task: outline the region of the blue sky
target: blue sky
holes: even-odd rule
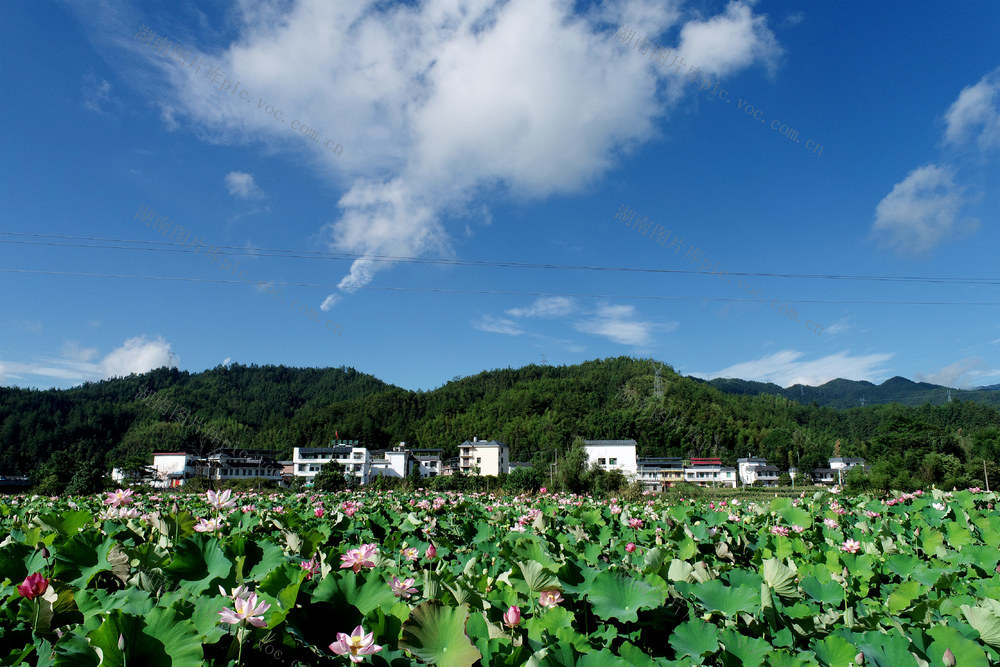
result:
[[[0,82],[5,93],[0,128],[0,386],[66,387],[170,364],[195,372],[230,362],[323,367],[348,365],[409,389],[433,389],[455,376],[532,363],[566,364],[619,355],[657,358],[685,374],[817,385],[837,377],[879,382],[896,375],[964,388],[1000,382],[1000,312],[995,267],[1000,238],[1000,4],[993,2],[558,2],[551,0],[432,0],[406,3],[246,2],[227,3],[0,2]],[[157,213],[149,226],[138,215],[145,206]],[[918,278],[910,280],[844,279],[850,276]]]

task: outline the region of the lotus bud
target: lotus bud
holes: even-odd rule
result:
[[[50,557],[50,553],[46,546],[43,543],[41,546],[41,555],[42,555],[44,559],[48,559]]]
[[[429,560],[436,558],[437,552],[436,547],[431,543],[428,547],[425,554],[425,558]]]
[[[504,624],[511,628],[513,628],[519,625],[521,620],[521,613],[519,607],[511,605],[504,614],[503,617]]]
[[[855,656],[854,661],[856,665],[863,665],[865,661],[864,653],[860,652]]]
[[[171,509],[171,513],[175,515],[179,513],[179,506],[177,502],[173,502]]]
[[[123,634],[120,634],[118,642],[118,647],[120,651],[124,652],[125,646],[125,642]]]
[[[942,659],[943,664],[949,667],[953,667],[957,664],[957,660],[952,652],[949,647],[944,653]]]

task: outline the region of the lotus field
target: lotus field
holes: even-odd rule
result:
[[[534,665],[883,665],[1000,665],[1000,517],[994,508],[996,494],[972,489],[947,494],[938,490],[883,498],[847,498],[827,491],[761,501],[691,501],[650,495],[635,501],[543,493],[531,496],[374,492],[327,494],[143,494],[121,491],[98,497],[7,497],[0,502],[4,539],[0,547],[0,664],[148,666],[169,665]]]

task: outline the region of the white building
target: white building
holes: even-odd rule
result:
[[[849,458],[835,457],[828,459],[829,464],[829,468],[818,468],[814,471],[813,476],[814,482],[818,484],[842,484],[846,478],[847,473],[851,468],[860,467],[866,471],[869,469],[864,458]]]
[[[638,470],[638,465],[636,449],[637,445],[636,440],[630,439],[628,440],[585,440],[584,444],[588,459],[588,466],[595,464],[605,470],[619,470],[631,479],[637,478]]]
[[[219,481],[225,481],[239,479],[261,479],[282,482],[282,468],[274,458],[271,450],[240,450],[225,448],[213,452],[204,457],[185,452],[162,452],[154,453],[152,467],[155,472],[151,485],[155,488],[170,488],[182,486],[187,479],[198,477]]]
[[[442,474],[443,467],[440,449],[408,449],[405,442],[400,442],[398,446],[390,450],[377,450],[372,453],[370,477],[382,476],[402,478],[407,477],[414,468],[418,471],[421,477],[433,477]]]
[[[737,488],[737,472],[735,467],[723,466],[719,458],[691,458],[691,465],[685,467],[684,472],[685,481],[700,486],[719,486]]]
[[[367,484],[370,478],[371,466],[371,457],[367,448],[359,446],[357,440],[338,440],[331,441],[331,446],[325,447],[304,448],[298,447],[293,448],[293,467],[295,476],[306,478],[307,483],[311,483],[323,466],[331,463],[341,467],[344,474],[354,477],[358,484]]]
[[[751,486],[755,484],[766,487],[776,487],[778,484],[778,480],[780,472],[777,467],[768,465],[767,460],[761,457],[753,457],[748,455],[748,457],[737,459],[737,467],[740,480],[743,485]]]
[[[495,440],[486,441],[475,438],[471,441],[464,441],[459,448],[459,468],[462,473],[469,474],[477,474],[487,476],[494,476],[509,473],[510,458],[508,445]]]

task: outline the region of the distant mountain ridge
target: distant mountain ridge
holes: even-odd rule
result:
[[[915,382],[896,375],[879,385],[866,381],[835,379],[816,387],[798,384],[783,388],[776,384],[729,378],[716,378],[706,383],[726,393],[751,396],[762,394],[778,396],[806,405],[815,402],[818,406],[839,409],[891,403],[897,403],[909,406],[942,405],[951,400],[971,401],[1000,407],[1000,384],[982,387],[972,390],[962,390],[924,382]]]

